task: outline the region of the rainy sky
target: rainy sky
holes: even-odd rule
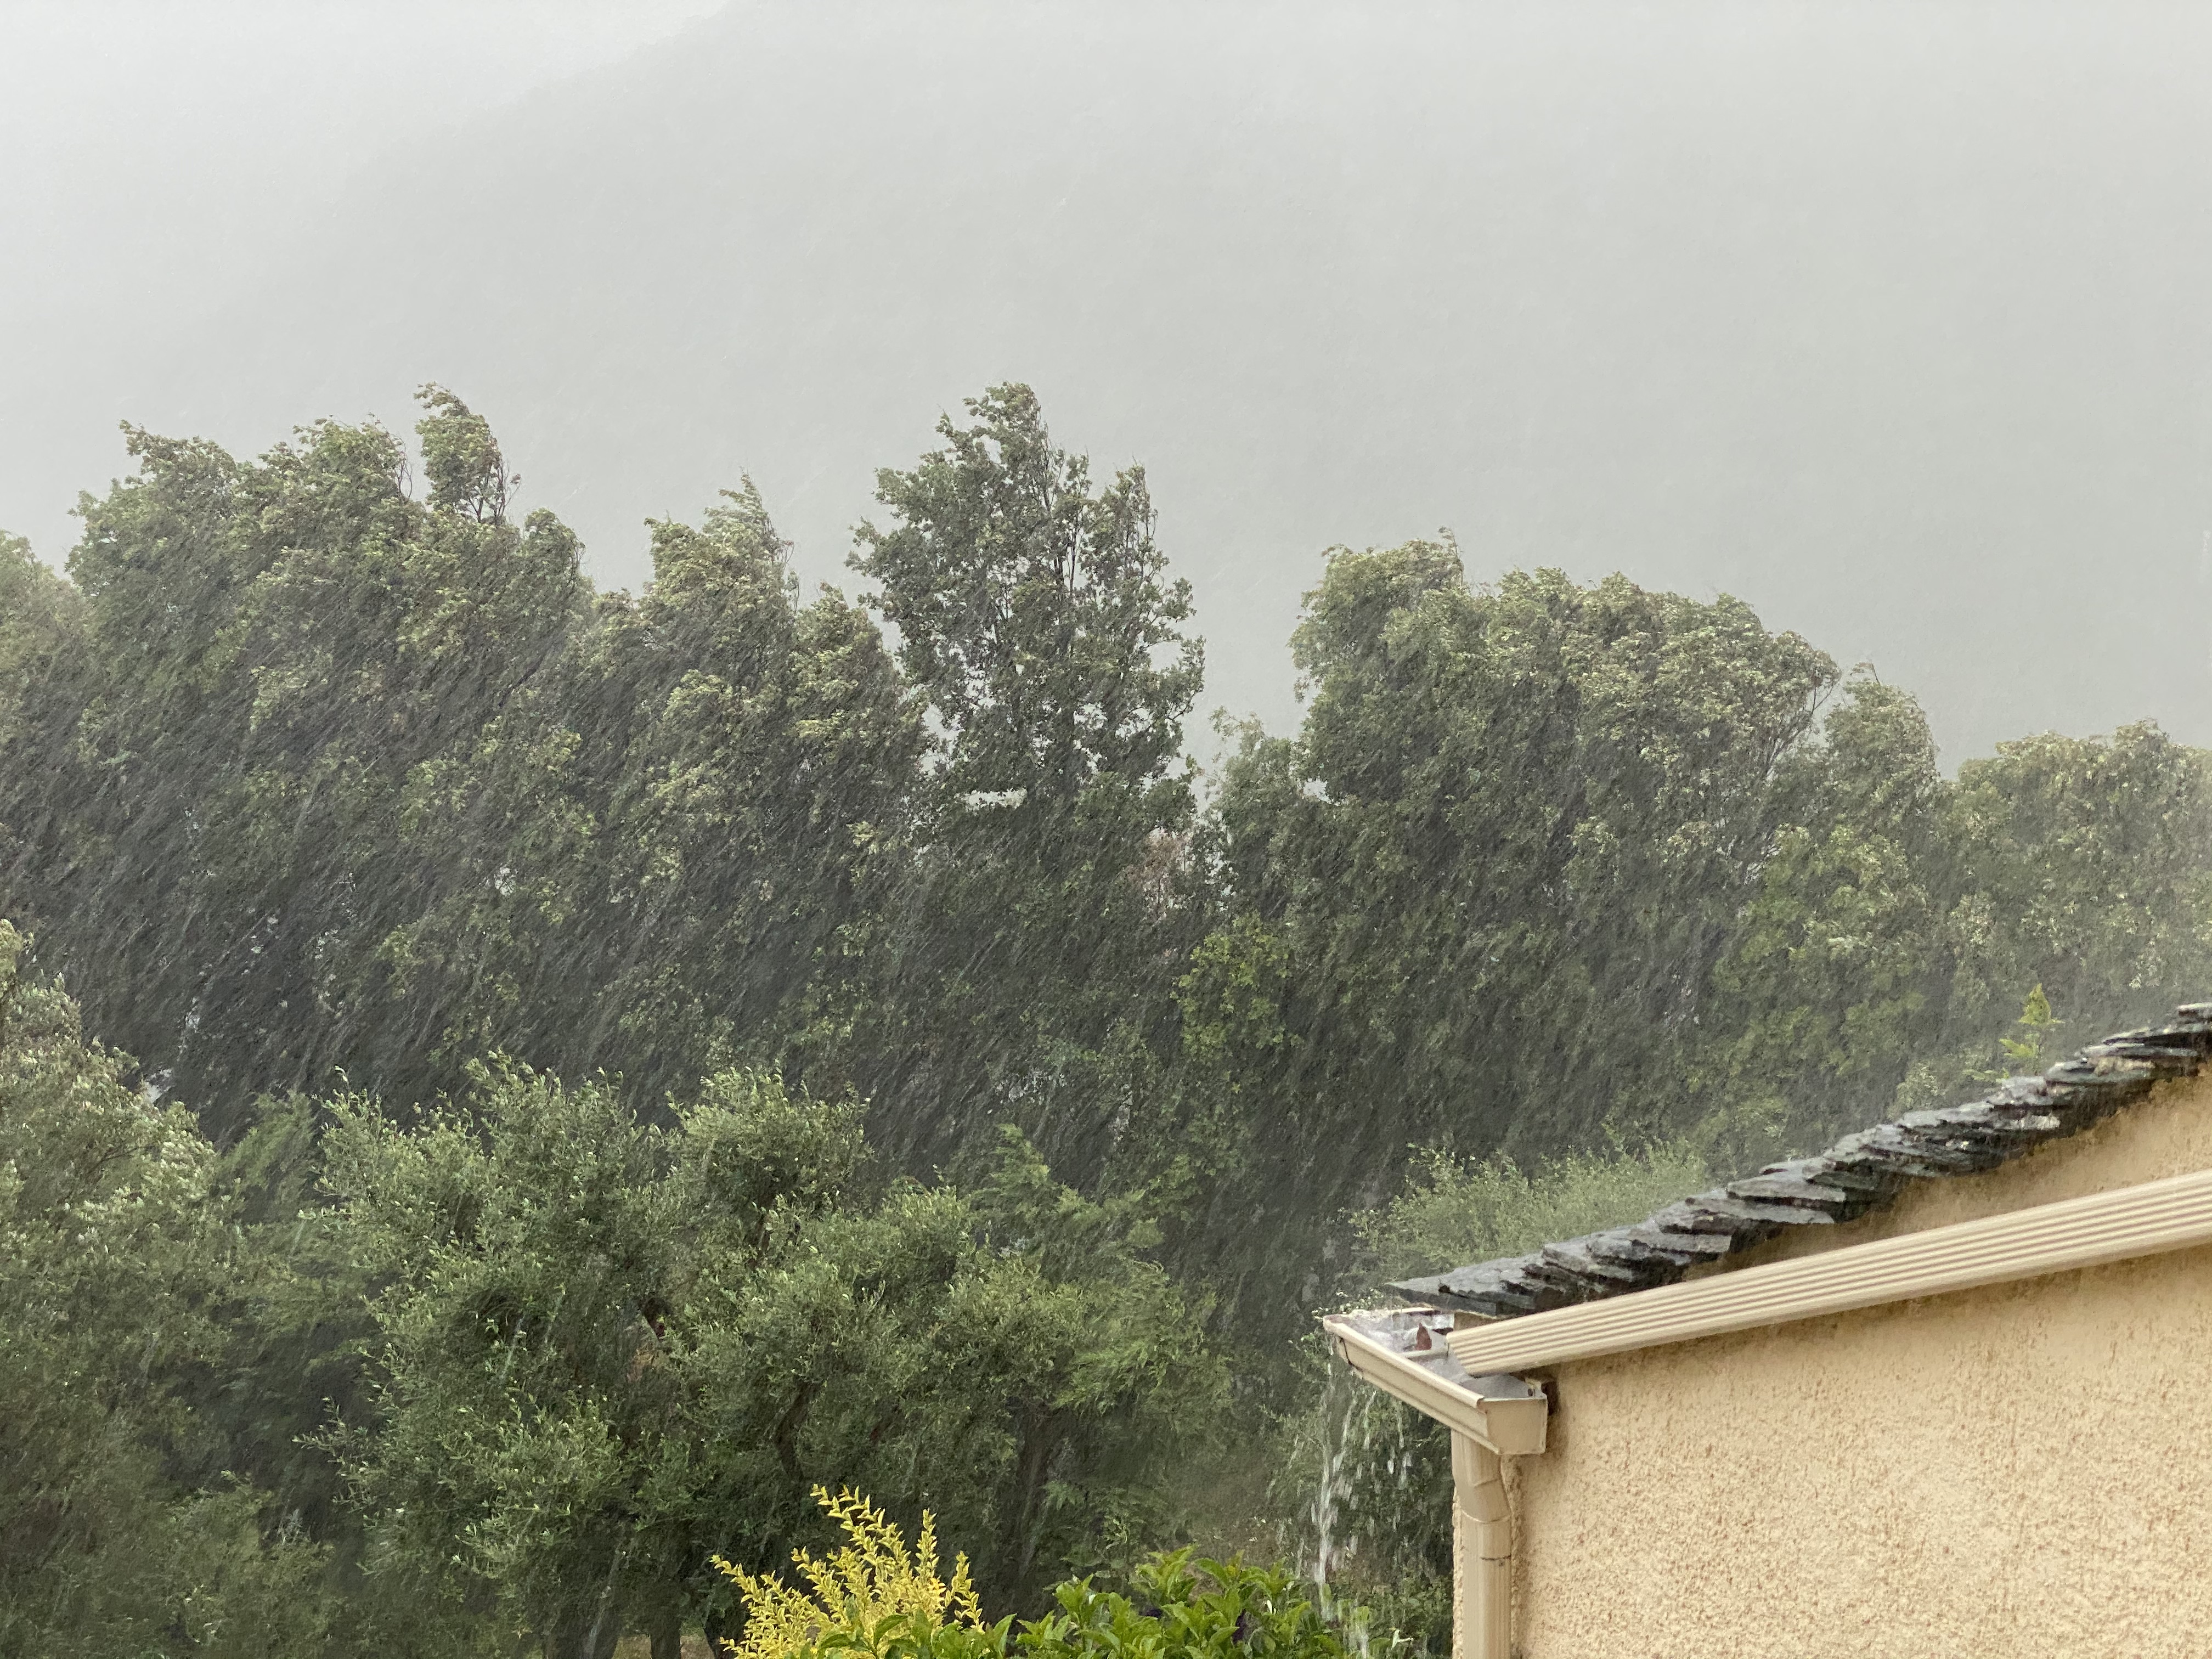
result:
[[[603,584],[643,579],[647,516],[695,515],[744,472],[758,483],[807,580],[837,580],[878,465],[910,464],[939,413],[994,380],[1036,385],[1062,441],[1109,467],[1146,464],[1169,553],[1196,585],[1212,705],[1295,721],[1286,636],[1330,544],[1382,544],[1450,528],[1475,578],[1535,563],[1751,601],[1765,617],[1920,693],[1953,763],[2036,728],[2094,732],[2147,714],[2193,742],[2212,734],[2212,7],[2089,4],[1226,3],[1224,0],[441,0],[0,1],[0,521],[58,562],[72,540],[71,502],[124,469],[119,418],[257,451],[317,415],[411,425],[416,384],[447,383],[495,423],[528,506],[551,506],[581,532]]]

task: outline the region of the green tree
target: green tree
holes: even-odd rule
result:
[[[52,769],[39,786],[58,824],[32,840],[4,873],[0,906],[48,921],[47,953],[89,995],[95,1022],[196,1102],[217,1103],[320,1083],[345,1066],[374,1074],[394,1043],[420,1040],[393,1016],[381,943],[435,892],[441,871],[393,832],[411,776],[459,751],[559,650],[583,596],[573,537],[542,512],[519,531],[480,497],[456,497],[449,478],[428,507],[408,497],[405,454],[388,433],[322,424],[246,465],[210,446],[131,434],[140,471],[102,501],[82,502],[86,532],[70,562],[86,622],[67,672],[75,705],[39,734]],[[422,434],[434,475],[447,477],[459,404],[436,392]]]
[[[654,525],[655,579],[642,594],[592,597],[574,537],[544,511],[510,521],[511,476],[487,424],[450,392],[428,386],[418,433],[429,496],[416,501],[404,447],[381,429],[320,423],[249,464],[210,446],[131,434],[139,475],[82,507],[87,527],[64,586],[9,544],[0,668],[0,909],[44,926],[50,961],[88,988],[94,1016],[230,1140],[250,1098],[351,1081],[411,1100],[456,1085],[468,1056],[500,1046],[580,1074],[606,1065],[647,1103],[739,1054],[775,1058],[812,1021],[836,1027],[894,858],[921,741],[920,719],[872,623],[832,593],[800,605],[772,526],[750,485],[690,526]]]
[[[925,456],[913,472],[879,472],[878,498],[899,520],[890,532],[862,525],[856,567],[881,585],[875,601],[899,634],[901,663],[947,728],[943,777],[949,792],[1018,792],[1066,809],[1101,781],[1155,799],[1155,812],[1175,813],[1182,805],[1173,787],[1159,787],[1181,746],[1181,726],[1201,681],[1201,647],[1178,629],[1190,614],[1188,583],[1168,579],[1142,468],[1132,466],[1094,494],[1085,459],[1053,447],[1036,396],[1024,386],[996,386],[967,405],[976,424],[939,423],[947,447]]]
[[[60,923],[67,912],[52,902],[36,903],[27,875],[62,868],[70,853],[68,787],[60,781],[70,775],[69,739],[79,705],[85,614],[79,592],[36,559],[27,541],[0,532],[0,912],[34,929]]]
[[[15,739],[40,687],[54,673],[56,659],[83,623],[76,593],[71,586],[35,558],[28,541],[0,532],[0,745]]]
[[[1601,1143],[1608,1124],[1680,1131],[1682,1070],[1700,1043],[1712,982],[1768,854],[1781,767],[1812,730],[1834,665],[1796,635],[1768,633],[1744,605],[1646,592],[1618,576],[1585,589],[1557,573],[1512,574],[1491,589],[1471,589],[1450,547],[1419,543],[1386,551],[1334,554],[1295,640],[1311,702],[1295,741],[1249,735],[1228,767],[1215,835],[1230,908],[1255,915],[1289,941],[1287,1042],[1270,1066],[1248,1134],[1266,1154],[1246,1183],[1249,1205],[1205,1270],[1226,1280],[1271,1286],[1267,1326],[1287,1332],[1332,1282],[1327,1218],[1387,1195],[1412,1145],[1440,1143],[1538,1157]],[[1239,1256],[1264,1239],[1267,1272]]]
[[[1937,771],[1934,739],[1917,702],[1861,670],[1826,711],[1817,738],[1785,755],[1778,769],[1757,878],[1715,970],[1700,1041],[1686,1079],[1710,1118],[1763,1123],[1802,1145],[1844,1132],[1879,1114],[1903,1080],[1909,1062],[1942,1043],[1949,967],[1942,920],[1956,881],[1955,862],[1940,828],[1951,789]]]
[[[957,1287],[945,1331],[942,1407],[975,1445],[992,1448],[984,1466],[1002,1471],[984,1582],[1023,1606],[1035,1601],[1044,1583],[1070,1570],[1129,1569],[1135,1556],[1173,1527],[1177,1468],[1215,1428],[1226,1401],[1224,1370],[1203,1338],[1192,1300],[1150,1256],[1162,1234],[1144,1194],[1094,1201],[1057,1181],[1027,1140],[1010,1127],[1002,1129],[1000,1158],[971,1199],[981,1251],[975,1268]]]
[[[436,1029],[442,1062],[386,1085],[403,1099],[452,1079],[462,1057],[501,1047],[576,1076],[605,1067],[622,1077],[633,1101],[647,1104],[733,1060],[775,1060],[811,1022],[836,1024],[867,940],[866,924],[898,868],[898,833],[921,744],[921,723],[872,623],[831,592],[801,607],[773,525],[749,483],[691,526],[653,524],[654,578],[641,593],[602,596],[532,696],[488,723],[472,750],[416,769],[404,799],[403,832],[445,876],[439,900],[382,944],[420,1028]]]
[[[376,1367],[369,1407],[337,1440],[372,1532],[372,1569],[423,1575],[535,1637],[550,1655],[604,1656],[625,1628],[644,1628],[665,1659],[685,1617],[721,1620],[727,1599],[710,1556],[763,1571],[819,1530],[807,1493],[816,1485],[868,1485],[904,1514],[928,1505],[986,1562],[985,1588],[1018,1599],[1101,1540],[1146,1540],[1148,1486],[1216,1397],[1220,1373],[1175,1287],[1139,1255],[1146,1234],[1053,1183],[1023,1142],[1009,1146],[1003,1177],[976,1199],[898,1181],[871,1188],[855,1107],[797,1099],[758,1073],[723,1073],[661,1127],[640,1123],[611,1091],[503,1066],[481,1070],[471,1100],[403,1127],[359,1098],[341,1104],[329,1144],[337,1236],[375,1285]]]
[[[2175,1001],[2196,998],[2212,978],[2212,754],[2176,743],[2148,722],[2123,727],[2108,738],[2071,738],[2051,732],[2000,745],[1996,756],[1965,763],[1943,827],[1960,861],[1960,891],[1948,920],[1955,975],[1948,1016],[1954,1039],[1987,1043],[2030,987],[2041,986],[2086,1037],[2163,1016]]]
[[[267,1495],[218,1474],[199,1492],[177,1484],[172,1473],[203,1462],[210,1433],[187,1402],[191,1375],[219,1359],[223,1339],[214,1310],[238,1267],[227,1212],[214,1184],[215,1153],[182,1109],[152,1103],[131,1085],[128,1061],[84,1036],[76,1006],[54,985],[26,973],[24,937],[0,921],[0,1650],[68,1656],[132,1652],[273,1659],[317,1647],[328,1631],[321,1550],[270,1516]]]
[[[908,873],[872,937],[883,964],[852,1066],[890,1146],[915,1166],[961,1153],[988,1156],[991,1126],[1012,1117],[1081,1186],[1093,1183],[1174,1042],[1173,987],[1194,917],[1185,848],[1194,806],[1187,769],[1177,766],[1184,720],[1200,684],[1201,643],[1182,630],[1190,614],[1188,584],[1168,578],[1140,467],[1094,490],[1085,460],[1054,447],[1030,390],[1006,385],[969,403],[973,424],[939,423],[945,445],[909,471],[878,474],[878,498],[896,517],[890,529],[862,525],[854,565],[878,585],[872,600],[898,634],[900,663],[936,727],[935,765],[917,800]]]

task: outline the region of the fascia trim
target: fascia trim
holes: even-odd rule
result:
[[[2084,1267],[2212,1242],[2212,1170],[2102,1193],[1585,1304],[1462,1328],[1446,1339],[1453,1357],[1470,1373],[1517,1371]]]

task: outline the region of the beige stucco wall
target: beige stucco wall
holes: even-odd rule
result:
[[[1528,1659],[1655,1659],[1777,1655],[1798,1659],[2069,1659],[2069,1656],[2212,1656],[2212,1249],[2195,1250],[1558,1368],[1550,1449],[1516,1462],[1517,1645]],[[1916,1188],[1888,1212],[1748,1255],[1767,1261],[2212,1166],[2212,1079],[2170,1087],[2087,1134],[2045,1148],[2000,1171]]]

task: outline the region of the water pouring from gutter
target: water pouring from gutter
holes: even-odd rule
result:
[[[1337,1628],[1345,1644],[1363,1659],[1370,1654],[1369,1613],[1355,1594],[1349,1597],[1339,1592],[1336,1582],[1346,1565],[1360,1553],[1364,1541],[1356,1530],[1359,1517],[1352,1500],[1364,1468],[1372,1466],[1380,1425],[1387,1448],[1397,1418],[1393,1407],[1353,1373],[1332,1370],[1326,1377],[1318,1417],[1312,1491],[1305,1509],[1310,1538],[1299,1540],[1298,1575],[1314,1587],[1323,1617]],[[1386,1451],[1386,1466],[1395,1470],[1403,1466],[1404,1453]]]
[[[1451,1312],[1421,1307],[1356,1311],[1326,1317],[1323,1323],[1338,1352],[1364,1380],[1444,1425],[1452,1431],[1454,1610],[1452,1659],[1510,1659],[1512,1620],[1513,1538],[1510,1510],[1504,1482],[1503,1457],[1539,1454],[1545,1449],[1549,1401],[1542,1390],[1508,1374],[1472,1376],[1454,1358],[1447,1340],[1458,1321]]]

